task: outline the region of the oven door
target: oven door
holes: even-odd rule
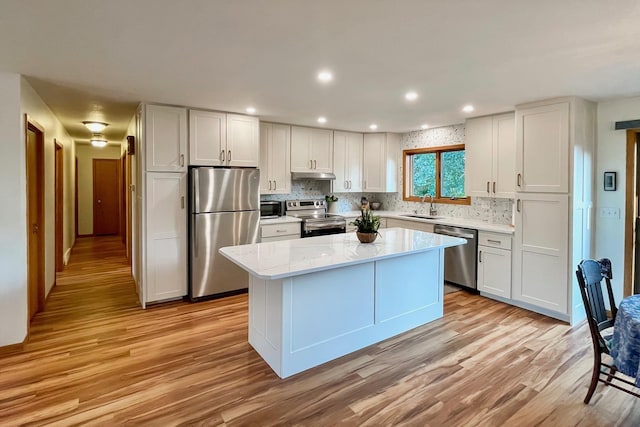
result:
[[[346,226],[345,221],[324,221],[326,222],[308,223],[303,224],[302,238],[310,237],[335,234],[346,233]]]

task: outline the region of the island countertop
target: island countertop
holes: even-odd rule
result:
[[[466,244],[466,239],[401,228],[383,229],[374,243],[363,244],[359,242],[355,233],[338,234],[298,239],[225,247],[218,250],[221,254],[247,271],[254,276],[263,279],[272,280],[369,262],[437,249]]]

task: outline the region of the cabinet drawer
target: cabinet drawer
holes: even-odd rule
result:
[[[509,235],[498,233],[479,231],[478,238],[478,244],[480,245],[492,247],[497,248],[507,249],[511,250],[511,243],[512,239],[511,235]]]
[[[270,224],[261,226],[261,238],[270,237],[288,235],[295,235],[300,236],[301,232],[301,223],[297,222],[292,223]]]

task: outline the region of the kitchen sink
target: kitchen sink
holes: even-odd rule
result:
[[[400,216],[415,218],[422,219],[430,219],[428,220],[437,219],[442,219],[446,217],[442,216],[437,216],[425,215],[409,214],[405,214]]]

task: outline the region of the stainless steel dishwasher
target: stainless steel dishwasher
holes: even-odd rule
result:
[[[467,239],[467,244],[451,247],[445,249],[444,270],[444,280],[451,283],[473,289],[477,289],[477,230],[459,227],[435,224],[434,229],[434,233],[463,238]]]

